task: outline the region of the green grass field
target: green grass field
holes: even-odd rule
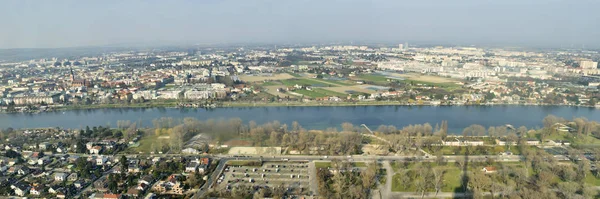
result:
[[[419,85],[417,84],[432,86],[449,89],[457,89],[461,87],[460,85],[453,83],[437,83],[421,81],[413,80],[408,80],[403,80],[403,82],[407,83],[411,83],[414,85]]]
[[[379,75],[363,74],[358,76],[360,80],[361,79],[367,81],[372,81],[381,83],[382,82],[388,82],[386,81],[390,78],[384,77],[386,76]]]
[[[584,180],[585,183],[595,186],[600,186],[600,178],[596,178],[596,176],[595,176],[590,172],[589,171],[586,175],[585,179]]]
[[[159,142],[158,139],[159,136],[153,135],[146,135],[148,136],[143,136],[141,140],[140,139],[139,144],[137,147],[131,147],[138,152],[142,152],[146,153],[153,152],[153,147],[157,149],[160,149],[161,146],[152,146],[155,145]]]
[[[260,85],[262,86],[272,86],[281,85],[280,83],[272,81],[268,81],[270,82],[265,82]]]
[[[339,86],[326,82],[322,82],[309,79],[288,79],[284,80],[281,80],[282,83],[287,86],[293,86],[297,84],[300,85],[307,85],[311,86],[316,85],[328,87],[333,86]]]
[[[460,182],[462,173],[460,169],[455,167],[446,167],[445,170],[446,172],[443,177],[443,181],[442,192],[453,192],[461,187]],[[401,179],[402,174],[395,174],[392,179],[392,192],[415,192],[416,190],[415,184],[411,182],[404,186]]]
[[[304,95],[311,98],[322,97],[335,96],[340,97],[344,97],[348,95],[340,93],[339,93],[332,91],[327,90],[318,88],[314,88],[311,90],[298,90],[292,91],[303,95]]]
[[[295,77],[302,77],[300,74],[288,72],[290,73],[287,73]]]
[[[322,79],[318,79],[318,80],[326,82],[333,84],[336,84],[342,86],[349,86],[356,85],[345,81],[332,80]]]

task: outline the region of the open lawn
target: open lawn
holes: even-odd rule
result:
[[[444,169],[445,173],[443,177],[443,181],[442,192],[455,192],[461,188],[460,181],[462,177],[462,172],[459,168],[452,166],[446,166],[444,167],[435,167],[438,169]],[[394,174],[392,182],[392,192],[415,192],[416,190],[415,184],[414,184],[412,179],[408,184],[403,184],[402,179],[402,174]],[[409,169],[408,172],[412,172]]]
[[[396,74],[392,73],[391,76],[399,77],[404,78],[410,81],[416,81],[430,83],[451,83],[458,82],[458,80],[450,78],[436,76],[426,75],[415,73]]]
[[[272,76],[246,75],[242,75],[238,77],[243,81],[248,82],[256,82],[268,80],[277,80],[290,79],[295,77],[287,73],[282,73],[280,74],[273,74]]]
[[[148,136],[143,136],[141,140],[140,139],[139,144],[137,147],[131,147],[138,152],[148,153],[153,152],[154,149],[161,149],[162,145],[161,143],[168,143],[168,140],[163,139],[158,136],[154,135],[146,135]]]
[[[319,88],[314,88],[311,90],[296,90],[292,92],[294,92],[311,98],[322,97],[329,97],[333,96],[342,97],[348,96],[346,94],[340,93]]]
[[[302,75],[295,73],[287,73],[290,75],[294,77],[302,77]]]
[[[313,79],[313,80],[326,83],[334,84],[338,86],[348,86],[355,85],[344,81],[333,80],[323,79]]]
[[[326,87],[322,88],[324,89],[340,93],[346,93],[346,91],[352,91],[356,93],[365,93],[369,94],[377,92],[366,88],[371,85],[355,85],[353,86],[348,86],[330,87]]]
[[[340,86],[324,81],[317,81],[313,79],[295,78],[293,79],[291,79],[281,80],[282,83],[287,86],[293,86],[297,84],[300,85],[306,85],[316,87],[323,87]]]
[[[367,81],[371,81],[379,83],[383,83],[388,82],[386,81],[390,78],[385,77],[387,76],[380,75],[368,74],[358,75],[358,79],[361,79]]]
[[[262,86],[273,86],[282,85],[278,82],[272,81],[267,81],[269,82],[265,82],[260,85]]]
[[[572,133],[559,131],[560,132],[556,132],[549,135],[544,138],[546,140],[565,140],[570,142],[574,145],[584,146],[596,146],[600,145],[600,139],[598,139],[594,137],[583,134],[581,135],[577,135]],[[537,136],[539,140],[540,134],[535,135]]]
[[[589,171],[586,175],[586,178],[584,179],[585,183],[595,186],[600,186],[600,178],[598,178],[595,176],[590,172]]]

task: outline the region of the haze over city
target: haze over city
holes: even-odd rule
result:
[[[598,0],[288,0],[206,0],[8,1],[0,1],[0,192],[0,198],[154,199],[255,198],[294,199],[499,198],[547,199],[562,198],[600,198],[600,16]]]
[[[587,0],[576,1],[544,0],[523,1],[519,0],[487,1],[475,0],[453,1],[399,1],[385,0],[363,1],[332,1],[310,0],[288,1],[257,1],[210,0],[202,1],[3,1],[0,6],[0,26],[0,48],[46,48],[113,45],[160,45],[246,43],[270,43],[369,42],[416,42],[456,45],[483,45],[592,48],[600,46],[599,1]]]

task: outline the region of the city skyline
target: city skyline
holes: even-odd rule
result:
[[[70,1],[48,2],[4,2],[0,9],[0,17],[13,20],[0,21],[0,25],[8,30],[0,33],[0,49],[15,48],[52,48],[118,45],[176,45],[250,43],[314,43],[341,42],[402,43],[406,42],[437,43],[452,45],[489,45],[555,47],[583,47],[594,48],[599,46],[600,29],[595,24],[600,15],[593,11],[600,3],[592,1],[535,1],[521,2],[517,1],[483,2],[470,0],[458,2],[430,1],[424,2],[390,1],[343,1],[296,1],[292,2],[258,1],[249,2],[237,1],[180,1],[167,3],[161,2],[83,2]]]

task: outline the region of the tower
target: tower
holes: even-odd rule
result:
[[[71,82],[74,82],[75,78],[75,77],[74,73],[71,66],[70,68],[71,78]]]

